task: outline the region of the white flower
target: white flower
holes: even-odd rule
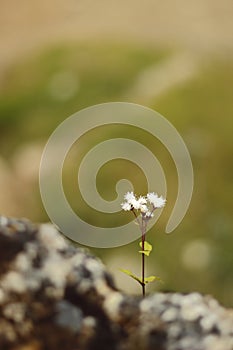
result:
[[[134,209],[138,210],[140,209],[141,211],[141,207],[144,208],[144,207],[147,202],[148,201],[144,198],[146,197],[140,196],[137,201],[136,199],[132,201],[132,206],[133,204]]]
[[[155,193],[154,192],[148,193],[146,197],[144,196],[140,196],[137,200],[137,198],[134,193],[135,192],[127,192],[124,196],[125,202],[121,204],[122,209],[126,211],[129,211],[133,209],[138,210],[140,210],[141,213],[144,217],[151,218],[153,217],[153,213],[154,209],[159,208],[161,208],[165,206],[166,200],[161,195],[160,197]],[[148,205],[148,203],[152,205],[152,208],[148,208],[147,203]]]
[[[141,205],[138,200],[135,199],[131,201],[131,203],[133,207],[133,208],[137,210],[140,209],[140,205]]]
[[[141,212],[141,213],[145,214],[149,211],[148,207],[144,204],[140,205],[140,208],[139,208]]]
[[[122,209],[126,211],[130,211],[132,209],[132,205],[127,202],[121,204]]]
[[[140,196],[138,200],[139,203],[142,204],[146,204],[147,202],[146,198],[144,196]]]
[[[150,211],[149,210],[145,213],[145,217],[149,219],[150,218],[154,217],[154,214]]]
[[[133,192],[127,192],[124,197],[124,198],[126,202],[122,204],[122,209],[126,210],[130,210],[133,208],[137,210],[145,210],[145,205],[147,202],[146,198],[142,196],[141,196],[137,199]]]
[[[158,195],[153,192],[149,193],[148,192],[147,197],[148,201],[152,204],[154,208],[161,208],[165,206],[166,201],[167,200],[162,197],[163,196],[158,197]]]
[[[129,203],[129,204],[133,204],[131,203],[136,200],[136,198],[133,192],[127,192],[124,196],[125,201]]]

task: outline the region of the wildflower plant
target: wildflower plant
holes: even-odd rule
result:
[[[149,193],[145,196],[139,196],[138,199],[133,192],[127,192],[124,197],[124,201],[121,205],[123,211],[131,211],[135,217],[136,222],[140,228],[141,234],[141,239],[139,243],[140,248],[139,252],[142,256],[142,266],[141,277],[136,277],[130,270],[121,269],[121,271],[134,279],[141,285],[142,289],[142,294],[144,298],[145,294],[145,288],[146,284],[153,282],[157,280],[161,281],[160,277],[154,276],[145,277],[145,257],[149,256],[152,250],[152,245],[146,241],[146,235],[148,222],[154,215],[154,211],[159,208],[164,208],[166,201],[162,196],[159,197],[156,193],[152,192]]]

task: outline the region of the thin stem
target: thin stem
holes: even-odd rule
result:
[[[143,231],[142,225],[141,224],[138,218],[138,217],[135,212],[133,208],[132,211],[136,219],[136,221],[140,228],[141,232]]]
[[[142,246],[142,252],[144,252],[145,242],[146,228],[147,224],[146,219],[145,221],[142,217],[141,223],[138,218],[138,217],[133,209],[132,211],[140,228],[142,235],[142,240],[141,238]],[[142,276],[141,280],[142,292],[143,297],[145,297],[145,255],[146,254],[142,253]]]
[[[145,255],[146,254],[142,253],[142,294],[144,298],[145,296]],[[142,218],[142,251],[144,252],[145,241],[146,229],[146,223]]]

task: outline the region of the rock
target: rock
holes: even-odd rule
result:
[[[184,295],[177,293],[157,293],[144,298],[134,297],[121,293],[116,287],[111,276],[101,262],[83,249],[71,247],[52,224],[35,225],[24,219],[16,219],[0,216],[0,350],[91,350],[96,349],[107,350],[152,350],[233,350],[233,311],[225,309],[213,298],[195,293]]]

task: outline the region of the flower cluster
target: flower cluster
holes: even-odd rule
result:
[[[155,193],[153,192],[149,193],[145,196],[141,196],[137,198],[133,192],[127,192],[124,197],[125,202],[121,204],[122,209],[126,211],[134,210],[140,210],[142,217],[148,218],[152,218],[154,214],[153,213],[155,209],[164,207],[166,202],[166,198],[165,200],[161,195],[160,197]]]

